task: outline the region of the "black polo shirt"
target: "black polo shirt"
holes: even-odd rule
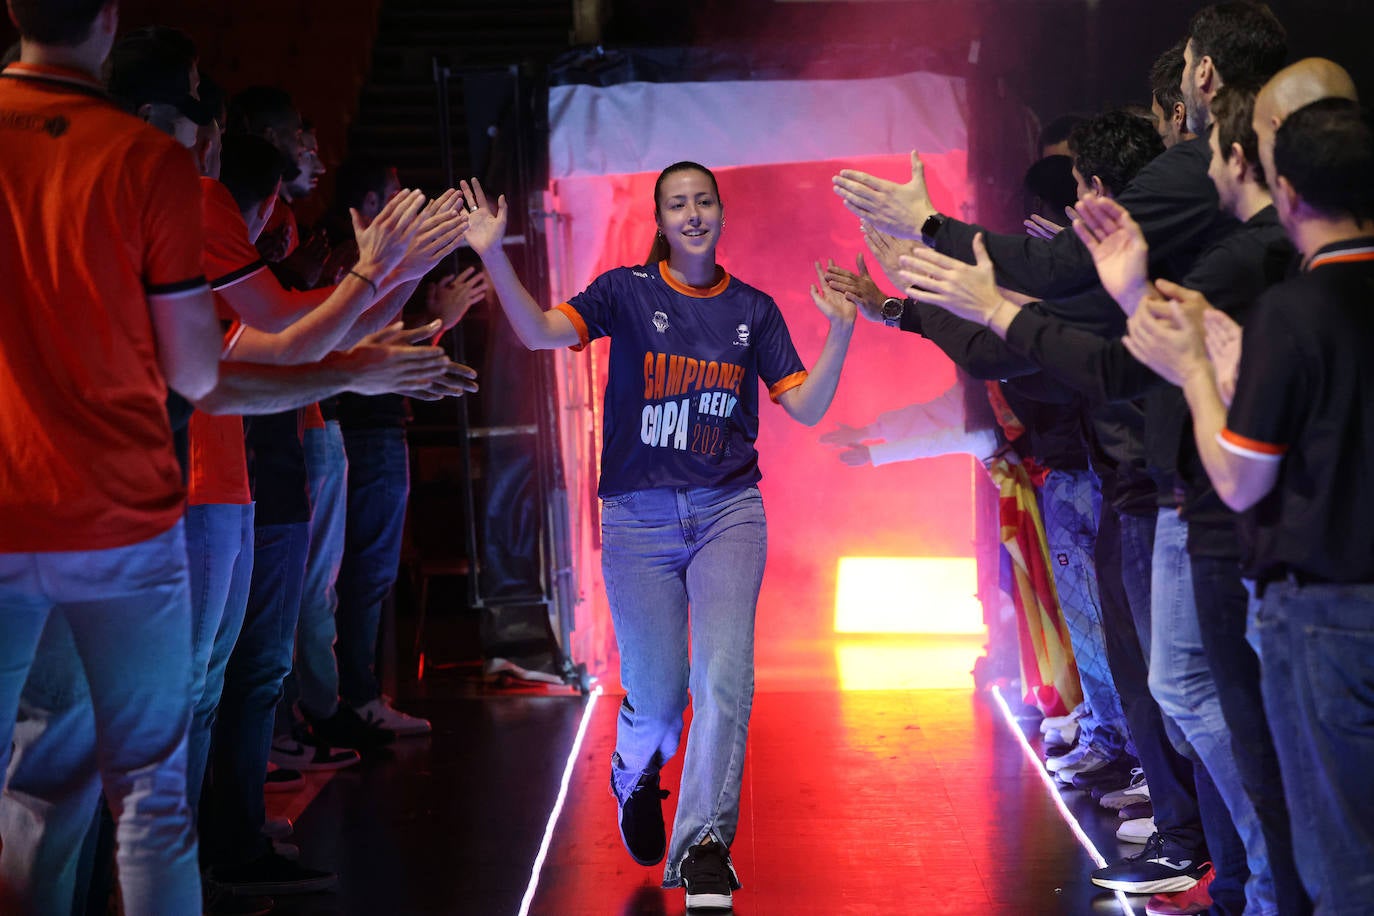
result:
[[[1374,583],[1374,528],[1368,513],[1374,502],[1374,236],[1328,245],[1317,253],[1303,274],[1264,293],[1245,329],[1237,390],[1220,441],[1231,452],[1280,464],[1276,487],[1248,512],[1255,525],[1253,542],[1247,544],[1243,563],[1247,574],[1264,581],[1290,572],[1320,581]]]

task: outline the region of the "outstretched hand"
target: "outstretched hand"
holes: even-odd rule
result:
[[[397,193],[367,226],[363,225],[362,218],[356,209],[349,209],[359,253],[358,266],[374,283],[388,275],[400,265],[421,226],[420,215],[426,201],[424,193],[416,189]]]
[[[843,170],[832,179],[834,190],[851,212],[886,233],[899,238],[912,239],[919,238],[921,228],[927,218],[935,213],[924,178],[923,166],[917,152],[913,150],[911,154],[912,174],[908,182],[898,183],[855,170]]]
[[[928,249],[922,249],[901,258],[903,267],[900,273],[911,297],[939,306],[964,319],[987,325],[994,312],[1006,302],[998,290],[992,261],[986,250],[981,232],[973,240],[974,264],[969,264]]]
[[[470,308],[485,297],[487,290],[487,276],[475,267],[469,267],[456,276],[448,275],[426,289],[426,306],[429,314],[437,316],[442,323],[441,331],[445,331],[456,325]]]
[[[852,325],[857,316],[857,306],[844,295],[832,288],[827,282],[825,271],[819,262],[814,263],[818,284],[811,286],[810,293],[814,303],[832,325],[846,323]],[[834,267],[833,260],[829,264]]]
[[[862,427],[849,426],[845,424],[837,424],[834,429],[820,436],[819,441],[823,444],[842,447],[850,447],[860,445],[868,436],[868,430]]]
[[[368,337],[347,352],[339,355],[350,375],[349,390],[366,395],[397,393],[410,394],[427,399],[467,394],[477,391],[476,372],[469,367],[450,361],[442,349],[435,347],[411,346],[435,334],[440,322],[435,321],[421,327],[408,329],[398,323]]]
[[[918,248],[925,247],[921,241],[899,239],[880,230],[865,220],[861,225],[866,245],[875,258],[886,277],[896,288],[901,289],[904,285],[899,273],[901,269],[900,258],[903,254],[909,254]]]
[[[496,211],[491,210],[485,193],[478,179],[473,178],[470,183],[466,181],[459,182],[463,198],[469,212],[469,224],[466,237],[471,248],[480,256],[500,247],[506,229],[508,218],[507,204],[504,195],[498,196]]]
[[[1092,194],[1080,199],[1077,208],[1078,217],[1073,221],[1073,229],[1093,257],[1101,283],[1128,316],[1133,315],[1142,297],[1151,293],[1148,274],[1148,245],[1141,230],[1125,208],[1110,198]]]
[[[841,268],[832,260],[828,261],[824,276],[825,284],[856,305],[865,318],[875,321],[882,321],[881,310],[885,297],[868,272],[863,256],[859,255],[857,259],[857,273]]]
[[[457,248],[467,231],[468,218],[460,193],[455,189],[449,189],[426,205],[419,215],[417,230],[396,272],[401,281],[420,279]]]

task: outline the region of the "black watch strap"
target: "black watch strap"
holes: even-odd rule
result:
[[[921,229],[921,234],[924,240],[928,245],[933,244],[933,240],[945,223],[947,218],[942,214],[935,212],[930,215],[923,223]]]

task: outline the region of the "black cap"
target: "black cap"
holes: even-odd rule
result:
[[[149,27],[136,30],[123,37],[112,50],[109,88],[112,95],[128,108],[135,111],[144,104],[161,103],[173,105],[185,116],[198,125],[210,124],[214,114],[210,107],[192,95],[190,81],[190,70],[196,59],[195,48],[188,36],[178,30],[162,27]]]

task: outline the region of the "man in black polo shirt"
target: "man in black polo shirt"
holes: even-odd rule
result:
[[[1193,414],[1198,452],[1218,494],[1252,524],[1243,563],[1262,597],[1250,624],[1260,648],[1265,706],[1275,737],[1290,809],[1298,872],[1321,913],[1366,913],[1374,894],[1374,838],[1367,820],[1374,798],[1368,767],[1374,756],[1374,693],[1374,528],[1367,516],[1374,489],[1374,311],[1374,118],[1349,100],[1325,99],[1291,114],[1275,134],[1273,187],[1279,218],[1306,262],[1303,274],[1263,294],[1245,331],[1234,401],[1226,412],[1196,323],[1184,320],[1176,303],[1148,302],[1132,321],[1126,345],[1137,357],[1182,386]]]

